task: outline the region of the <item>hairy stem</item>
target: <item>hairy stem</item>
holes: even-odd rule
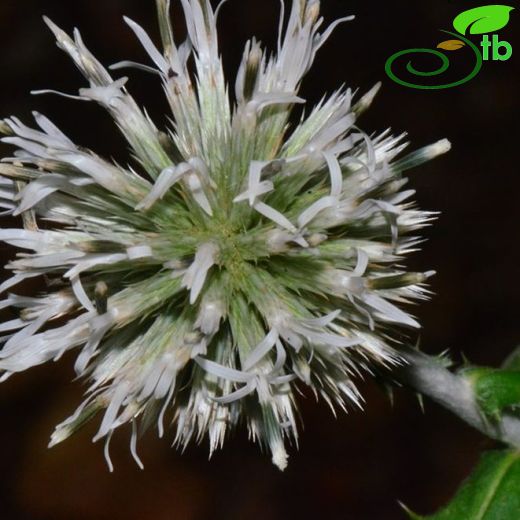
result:
[[[398,381],[422,394],[427,396],[459,417],[473,427],[490,437],[516,447],[520,447],[520,418],[507,413],[503,414],[500,421],[491,421],[486,419],[478,406],[473,389],[469,381],[461,375],[454,374],[449,370],[436,358],[417,351],[406,351],[402,355],[407,364],[397,369],[394,375]]]

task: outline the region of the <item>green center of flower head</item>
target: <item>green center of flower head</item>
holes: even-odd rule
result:
[[[211,451],[222,445],[227,430],[244,420],[252,437],[269,448],[278,467],[286,467],[285,439],[297,440],[296,403],[298,388],[306,387],[334,408],[362,402],[352,378],[361,369],[398,362],[401,328],[420,326],[399,304],[426,297],[423,284],[430,273],[405,273],[401,259],[420,242],[413,234],[428,223],[432,214],[416,209],[402,172],[450,149],[446,140],[396,160],[406,145],[388,132],[370,138],[355,125],[360,114],[369,106],[378,87],[356,101],[350,90],[341,89],[304,111],[298,125],[289,126],[291,111],[306,102],[298,94],[301,81],[336,24],[320,33],[319,1],[294,0],[273,55],[254,39],[247,43],[231,97],[219,54],[215,14],[208,0],[182,0],[188,28],[188,43],[178,46],[173,38],[168,0],[157,0],[162,41],[161,52],[137,23],[126,20],[147,51],[159,74],[172,112],[173,127],[161,132],[128,93],[126,77],[115,79],[89,52],[77,30],[73,39],[47,19],[61,49],[68,53],[89,82],[76,98],[97,102],[109,112],[126,138],[137,164],[123,168],[75,144],[47,118],[35,112],[36,130],[13,117],[0,122],[3,141],[18,148],[17,157],[0,162],[0,202],[11,214],[23,216],[24,229],[0,229],[0,239],[26,251],[7,266],[16,274],[0,287],[3,292],[25,279],[43,275],[50,282],[47,295],[30,298],[11,294],[0,305],[21,309],[21,318],[3,325],[4,341],[0,365],[4,377],[58,357],[68,350],[81,349],[74,369],[92,380],[86,400],[54,433],[51,444],[59,443],[97,413],[103,413],[96,439],[108,439],[121,424],[132,423],[131,452],[140,464],[135,449],[138,421],[155,422],[162,436],[165,414],[176,424],[175,443],[182,446],[208,435]],[[39,229],[40,218],[47,222],[46,229]]]
[[[255,257],[255,250],[251,247],[247,248],[247,234],[241,232],[227,223],[220,225],[217,222],[216,226],[209,226],[208,232],[206,238],[208,240],[216,246],[215,263],[217,270],[224,270],[230,274],[231,279],[235,281],[236,286],[239,286],[239,281],[241,277],[245,276],[245,263],[249,261],[254,261]]]

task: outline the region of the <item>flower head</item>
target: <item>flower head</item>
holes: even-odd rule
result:
[[[149,55],[153,66],[122,62],[111,69],[133,66],[158,75],[172,111],[172,127],[160,131],[129,94],[126,77],[116,78],[89,52],[77,30],[72,38],[47,19],[61,49],[69,55],[89,83],[72,98],[101,104],[109,113],[128,142],[134,166],[120,166],[74,143],[46,117],[34,112],[37,130],[10,116],[0,124],[3,140],[17,150],[0,164],[0,198],[6,213],[22,217],[23,228],[0,229],[0,239],[22,250],[7,266],[14,274],[0,288],[6,295],[0,306],[18,308],[19,318],[4,323],[0,367],[3,378],[77,350],[75,372],[91,381],[85,401],[53,433],[51,445],[62,441],[95,415],[101,416],[96,438],[109,440],[114,431],[129,422],[132,426],[131,450],[136,460],[137,426],[155,424],[162,436],[166,419],[174,425],[176,445],[208,437],[211,451],[222,445],[227,431],[241,421],[247,425],[251,438],[268,447],[281,470],[286,464],[285,441],[297,441],[296,389],[307,387],[334,408],[362,402],[352,378],[364,367],[399,362],[398,329],[420,325],[399,305],[426,296],[423,284],[431,273],[407,273],[399,263],[419,242],[412,234],[428,223],[433,215],[416,209],[402,172],[449,149],[447,140],[397,160],[406,145],[388,132],[371,138],[356,126],[358,115],[368,107],[378,87],[355,102],[351,90],[338,90],[302,116],[300,124],[290,127],[291,112],[306,102],[299,94],[301,80],[338,22],[324,29],[317,0],[294,0],[286,21],[282,13],[277,50],[271,58],[256,39],[247,43],[231,97],[223,73],[217,39],[217,17],[208,0],[182,0],[188,31],[187,41],[177,46],[170,25],[169,0],[157,0],[162,41],[161,51],[137,23],[125,19]],[[34,298],[8,292],[23,280],[44,276],[49,292]]]

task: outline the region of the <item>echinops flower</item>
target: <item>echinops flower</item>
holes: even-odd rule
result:
[[[160,79],[171,109],[171,127],[160,131],[129,94],[126,77],[115,78],[90,52],[76,29],[72,38],[46,18],[60,48],[68,54],[89,83],[71,98],[97,103],[106,109],[129,144],[133,165],[118,165],[76,144],[43,115],[34,113],[37,130],[11,116],[0,123],[5,142],[17,150],[0,164],[0,196],[5,213],[22,217],[23,227],[0,230],[0,239],[22,250],[6,267],[14,273],[0,288],[6,295],[0,306],[15,308],[19,317],[1,325],[3,348],[0,353],[1,379],[78,350],[74,371],[90,380],[86,398],[73,415],[56,427],[50,445],[63,441],[94,416],[101,417],[96,439],[105,439],[109,466],[108,444],[115,429],[131,424],[131,453],[141,466],[135,446],[139,429],[155,425],[162,437],[165,422],[172,423],[176,446],[209,438],[210,453],[222,445],[227,431],[245,422],[251,438],[270,450],[274,463],[283,470],[287,463],[286,442],[297,443],[296,394],[307,389],[334,409],[362,403],[352,378],[374,366],[400,363],[399,346],[406,329],[420,326],[400,305],[428,296],[424,283],[431,273],[407,273],[400,262],[421,241],[413,234],[433,219],[433,214],[416,209],[403,172],[450,149],[446,140],[396,160],[406,146],[403,135],[393,137],[389,131],[371,137],[355,126],[359,115],[369,106],[379,86],[357,100],[350,89],[340,89],[307,111],[298,89],[318,52],[341,19],[324,30],[317,0],[294,0],[286,16],[282,11],[277,49],[271,56],[255,38],[248,42],[230,96],[218,50],[217,17],[208,0],[181,0],[188,31],[187,40],[178,47],[172,33],[168,0],[157,0],[162,49],[133,21],[125,19],[149,55],[152,65],[123,62],[111,67],[112,71],[131,66],[153,73]],[[29,297],[8,292],[21,281],[42,276],[49,292]],[[299,124],[291,124],[293,110],[300,110]]]

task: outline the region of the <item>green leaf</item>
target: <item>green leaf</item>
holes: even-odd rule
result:
[[[449,505],[432,516],[419,516],[407,510],[410,519],[415,520],[518,520],[520,513],[520,452],[508,450],[498,450],[485,453],[471,476],[465,481],[455,497]]]
[[[468,377],[473,387],[478,404],[483,413],[491,420],[500,420],[502,412],[507,409],[511,409],[520,405],[520,371],[512,370],[505,370],[485,368],[467,369],[464,374]]]
[[[471,9],[463,12],[454,19],[453,26],[458,32],[464,35],[468,29],[470,34],[483,34],[497,31],[506,26],[509,21],[509,12],[515,8],[504,5],[488,5]]]

